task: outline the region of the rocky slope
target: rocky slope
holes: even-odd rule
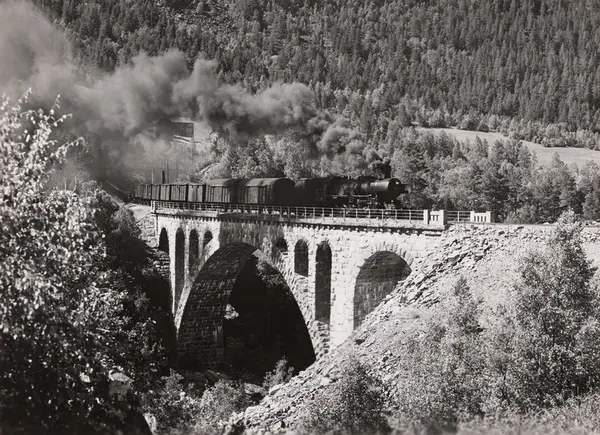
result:
[[[352,355],[368,365],[372,371],[384,381],[390,400],[397,394],[398,380],[402,374],[396,368],[406,349],[407,338],[418,333],[430,317],[443,315],[443,304],[439,303],[447,297],[453,285],[461,275],[466,278],[475,297],[482,301],[483,316],[482,321],[485,327],[486,315],[508,296],[507,292],[516,277],[519,263],[518,258],[529,250],[539,246],[551,226],[454,226],[442,236],[441,247],[438,251],[413,263],[413,273],[395,289],[376,310],[369,314],[363,323],[344,344],[297,376],[287,384],[273,387],[267,397],[257,406],[249,408],[242,414],[234,417],[234,421],[244,424],[253,434],[299,426],[303,406],[321,390],[338,378],[344,361]],[[585,247],[588,257],[600,266],[600,227],[588,227],[584,232]]]

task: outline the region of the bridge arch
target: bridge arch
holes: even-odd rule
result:
[[[163,227],[160,231],[159,236],[158,250],[162,251],[163,252],[169,253],[169,242],[167,229]]]
[[[403,280],[411,273],[414,260],[413,253],[396,241],[380,237],[363,245],[367,249],[362,249],[359,256],[355,260],[356,265],[348,271],[353,288],[352,321],[348,326],[354,329],[360,325],[366,316],[380,304],[387,295],[394,291],[399,282]]]
[[[300,239],[295,243],[294,254],[294,272],[305,277],[308,277],[309,271],[309,253],[308,244],[305,239]]]
[[[330,327],[331,323],[331,302],[332,284],[331,280],[332,274],[332,253],[330,245],[327,241],[323,241],[318,246],[316,251],[315,260],[315,320]]]
[[[169,308],[173,308],[173,297],[172,290],[170,287],[171,279],[170,266],[170,262],[169,239],[167,229],[162,227],[159,233],[159,240],[156,252],[156,265],[162,276],[168,284],[168,295],[166,299],[166,303]]]
[[[218,366],[226,362],[230,363],[232,354],[240,351],[235,349],[230,338],[233,334],[237,317],[245,322],[244,325],[252,325],[265,316],[271,316],[266,323],[273,321],[274,314],[265,309],[276,297],[252,288],[252,283],[247,281],[245,274],[249,267],[254,267],[268,257],[254,246],[244,242],[235,242],[221,246],[207,260],[195,279],[183,309],[178,335],[178,348],[181,367],[194,370],[201,368]],[[303,329],[306,337],[312,358],[301,370],[314,361],[314,341],[310,335],[305,315],[296,300],[293,289],[289,289],[291,300],[297,312]],[[280,279],[285,283],[286,271],[279,271]],[[263,340],[267,336],[257,332],[256,340]],[[275,268],[267,262],[265,267]],[[292,334],[298,334],[295,328]],[[260,322],[261,327],[267,324]],[[260,315],[255,313],[263,310]],[[244,279],[237,280],[242,275]]]
[[[192,229],[189,236],[189,266],[188,268],[191,274],[194,265],[198,259],[200,254],[199,239],[198,233],[196,229]]]
[[[207,229],[204,233],[203,238],[202,246],[202,250],[205,250],[206,246],[213,240],[213,235],[211,231]]]
[[[382,302],[384,298],[394,290],[399,281],[403,280],[410,274],[411,270],[408,264],[401,256],[394,252],[388,251],[378,251],[366,259],[362,266],[360,266],[356,279],[354,291],[354,328],[357,328],[368,314],[372,311]]]
[[[288,246],[287,242],[284,237],[280,236],[274,241],[272,251],[273,256],[279,255],[283,255],[287,254],[288,250]]]
[[[175,256],[174,292],[174,303],[173,312],[176,312],[178,303],[185,283],[185,238],[183,228],[177,228],[175,236]]]

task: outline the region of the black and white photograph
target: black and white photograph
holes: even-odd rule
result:
[[[600,435],[600,0],[0,0],[0,435],[360,435]]]

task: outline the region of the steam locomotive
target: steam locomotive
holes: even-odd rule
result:
[[[407,191],[405,185],[395,178],[378,179],[374,177],[362,177],[358,179],[335,177],[329,178],[313,178],[301,179],[296,182],[288,178],[226,179],[212,179],[200,184],[196,183],[180,184],[143,184],[136,187],[134,193],[135,199],[178,202],[244,204],[286,205],[320,207],[388,208],[398,208],[400,204],[398,197]]]

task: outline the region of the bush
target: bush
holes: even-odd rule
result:
[[[380,379],[368,373],[366,367],[353,357],[344,368],[342,377],[326,391],[308,404],[304,424],[305,428],[320,433],[330,431],[340,431],[344,433],[364,433],[387,432],[389,428],[384,411],[385,400],[383,386]]]
[[[289,365],[285,357],[276,363],[276,367],[270,372],[266,373],[263,383],[263,387],[267,393],[274,386],[279,384],[286,383],[293,377],[294,373],[294,368]]]
[[[526,411],[560,405],[569,399],[593,391],[600,386],[600,324],[598,320],[599,299],[597,290],[591,281],[595,271],[586,257],[582,247],[581,234],[583,227],[572,212],[566,212],[560,217],[543,250],[531,253],[524,258],[520,270],[520,278],[513,291],[514,306],[506,307],[506,312],[512,314],[505,320],[502,328],[497,330],[493,338],[495,350],[491,355],[496,377],[501,380],[497,393],[507,405]],[[501,358],[502,364],[495,364]]]
[[[102,232],[94,218],[95,207],[87,196],[81,196],[69,191],[46,190],[53,163],[61,163],[72,143],[61,144],[50,140],[53,128],[60,124],[64,118],[56,118],[53,111],[20,111],[24,100],[11,107],[7,101],[0,105],[0,182],[2,192],[0,199],[1,228],[0,237],[0,418],[4,424],[30,432],[44,432],[51,429],[63,433],[78,431],[108,430],[121,424],[114,419],[119,411],[126,411],[109,392],[109,372],[130,367],[131,355],[124,342],[130,344],[138,339],[134,334],[124,335],[124,320],[121,316],[123,296],[113,288],[120,279],[103,266],[106,250]]]
[[[478,116],[472,113],[470,113],[465,115],[462,119],[459,124],[459,128],[463,130],[476,131],[479,125],[479,120]]]
[[[137,281],[123,260],[127,252],[115,248],[114,243],[127,233],[131,242],[139,242],[133,220],[114,205],[99,201],[100,192],[92,186],[80,193],[49,188],[48,184],[53,165],[63,163],[68,149],[77,143],[62,144],[52,140],[53,131],[65,118],[55,118],[53,111],[20,111],[23,100],[11,107],[7,101],[0,105],[0,187],[0,212],[1,220],[0,243],[0,419],[4,424],[25,432],[54,431],[58,433],[129,430],[127,418],[135,419],[137,403],[132,395],[123,394],[124,401],[110,389],[119,383],[110,377],[116,373],[134,381],[134,388],[153,379],[165,361],[156,338],[156,328],[149,316]],[[112,237],[108,222],[118,231]]]
[[[402,369],[408,374],[400,379],[400,392],[397,405],[399,411],[396,418],[398,426],[409,426],[416,423],[428,430],[454,430],[459,421],[482,415],[486,392],[485,367],[485,347],[478,321],[479,313],[479,303],[473,299],[465,279],[461,277],[454,287],[454,295],[445,310],[449,315],[447,319],[435,321],[429,325],[423,335],[413,339]]]
[[[200,404],[200,413],[196,421],[194,429],[197,433],[222,433],[225,426],[229,418],[233,414],[244,410],[249,404],[242,385],[231,384],[224,381],[219,381],[212,387],[203,394]]]
[[[158,433],[165,434],[189,431],[194,425],[198,416],[202,411],[200,397],[191,389],[186,387],[182,382],[183,377],[172,370],[170,375],[162,379],[158,388],[148,392],[142,396],[142,405],[144,412],[153,415],[156,419]]]
[[[156,419],[158,433],[165,434],[196,433],[204,434],[213,433],[221,433],[229,418],[232,414],[244,410],[249,404],[242,387],[223,381],[219,381],[200,396],[199,391],[185,383],[182,376],[173,371],[170,376],[162,378],[161,387],[143,395],[143,406],[144,412],[153,415]]]

